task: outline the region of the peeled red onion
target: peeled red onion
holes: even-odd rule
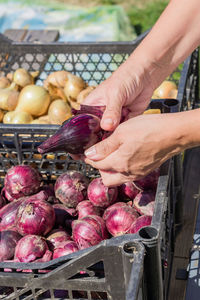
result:
[[[62,242],[64,243],[59,244],[59,246],[54,249],[53,255],[53,259],[55,259],[59,257],[64,256],[77,251],[79,250],[78,245],[73,241],[67,240],[69,241]]]
[[[140,192],[140,189],[133,183],[135,182],[127,182],[119,186],[119,198],[123,200],[130,199],[134,199],[136,195]]]
[[[155,195],[153,192],[147,191],[142,191],[144,192],[140,192],[135,198],[133,202],[134,207],[140,214],[144,215],[153,216],[154,207],[155,201]]]
[[[116,208],[112,209],[107,216],[106,221],[106,226],[111,235],[116,237],[117,236],[125,234],[128,232],[132,224],[139,216],[135,209],[127,205],[128,206],[123,206]]]
[[[159,176],[160,176],[160,170],[161,169],[157,168],[149,174],[143,178],[139,180],[135,181],[134,182],[137,187],[142,190],[156,190]]]
[[[17,199],[24,196],[28,196],[38,192],[40,187],[42,178],[37,170],[27,165],[18,165],[13,167],[8,170],[4,180],[4,187],[6,191],[12,198],[7,200],[12,201],[13,199]]]
[[[11,230],[0,231],[0,261],[2,261],[10,259],[14,256],[15,248],[17,244],[17,242],[21,239],[21,235],[15,231]]]
[[[78,218],[80,219],[86,216],[91,215],[97,215],[101,216],[102,212],[102,211],[99,207],[95,207],[89,200],[85,200],[81,202],[77,205],[76,209],[78,212]]]
[[[11,202],[5,205],[5,206],[0,209],[0,231],[4,230],[13,229],[15,226],[15,221],[18,208],[22,203],[24,200],[22,197],[21,199]]]
[[[56,197],[57,198],[64,204],[68,207],[70,207],[75,208],[79,202],[83,201],[86,197],[87,194],[88,180],[83,174],[77,171],[68,171],[59,176],[56,181],[54,188]]]
[[[54,250],[52,249],[59,247],[61,243],[65,242],[69,240],[71,240],[71,238],[69,234],[63,229],[55,229],[51,231],[46,238],[49,246],[50,250]]]
[[[30,262],[34,261],[39,258],[42,258],[45,254],[47,250],[49,250],[46,242],[45,239],[39,236],[35,235],[27,235],[25,236],[19,240],[15,249],[15,259],[16,259],[21,262]]]
[[[73,208],[69,208],[67,207],[63,204],[57,203],[59,204],[54,204],[53,206],[55,214],[55,227],[70,227],[71,229],[71,224],[74,219],[74,218],[77,214],[76,210]]]
[[[107,187],[103,184],[102,179],[103,178],[96,178],[89,184],[87,194],[88,192],[88,198],[94,206],[105,208],[107,207],[116,201],[118,193],[118,191],[117,187]]]
[[[145,226],[151,225],[152,217],[150,216],[143,215],[139,217],[134,221],[129,229],[128,233],[134,234],[135,233],[139,231],[139,229]]]
[[[55,134],[42,143],[38,148],[38,152],[43,153],[59,151],[65,151],[72,154],[83,154],[85,150],[99,141],[100,141],[101,136],[100,119],[92,114],[83,113],[75,116],[65,121]]]
[[[79,249],[83,249],[96,245],[103,240],[108,238],[108,234],[106,228],[105,223],[102,218],[96,215],[90,215],[92,216],[85,217],[81,219],[73,221],[72,224],[72,233],[73,239],[77,244],[79,248]]]
[[[53,208],[49,203],[45,201],[39,200],[34,201],[27,199],[19,206],[16,217],[16,222],[15,222],[18,232],[22,235],[31,234],[42,235],[46,235],[53,228],[55,221],[55,213]]]

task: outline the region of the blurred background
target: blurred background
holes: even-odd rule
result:
[[[138,35],[152,27],[166,6],[169,1],[163,0],[131,0],[127,1],[119,0],[92,0],[88,1],[80,0],[56,0],[52,1],[42,0],[0,0],[0,32],[2,33],[8,29],[57,29],[60,33],[60,41],[127,41],[132,40]]]

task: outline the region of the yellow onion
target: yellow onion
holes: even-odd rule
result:
[[[22,112],[17,112],[15,111],[12,118],[11,119],[10,123],[13,124],[29,124],[33,119],[31,115],[29,113],[21,111]]]
[[[17,105],[18,102],[19,92],[15,90],[3,89],[1,89],[0,92],[0,109],[6,110],[7,111],[11,111],[15,109]]]
[[[11,72],[6,75],[6,76],[10,81],[11,83],[13,80],[13,73]]]
[[[77,76],[70,74],[70,76],[68,76],[68,80],[65,84],[64,88],[64,92],[67,98],[70,99],[77,99],[77,97],[82,90],[86,88],[86,82],[81,78]]]
[[[88,86],[87,88],[81,91],[77,97],[77,102],[80,104],[82,104],[84,100],[95,88],[95,86]]]
[[[68,76],[71,74],[69,72],[62,70],[64,71],[57,71],[50,74],[44,82],[44,87],[48,89],[49,84],[50,84],[56,87],[60,88],[64,88],[64,86],[67,80],[68,80]]]
[[[6,88],[9,87],[10,83],[10,80],[6,77],[0,77],[0,89]]]
[[[65,120],[69,119],[72,115],[70,106],[67,103],[60,99],[56,99],[58,100],[54,100],[49,107],[48,114],[50,121],[51,124],[56,124],[61,125]]]
[[[41,120],[38,118],[36,119],[32,121],[31,120],[31,124],[48,124],[50,123],[44,120]]]
[[[154,95],[160,98],[168,98],[171,91],[171,90],[176,89],[177,89],[177,87],[175,83],[171,81],[166,80],[164,81],[163,81],[161,85],[154,91]]]
[[[15,113],[15,111],[9,111],[11,112],[7,112],[4,116],[3,119],[3,123],[6,124],[12,123],[11,122],[11,121]]]
[[[18,85],[22,87],[25,87],[26,86],[34,83],[33,77],[31,75],[28,71],[22,68],[17,69],[14,73],[13,77],[13,81]]]
[[[16,106],[16,111],[23,111],[28,113],[35,117],[40,116],[45,114],[47,110],[50,103],[50,97],[46,89],[40,86],[33,85],[29,85],[25,87],[24,87],[20,93],[17,108]]]
[[[2,122],[4,116],[4,112],[0,109],[0,122]]]

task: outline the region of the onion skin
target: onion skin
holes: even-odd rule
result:
[[[27,165],[18,165],[13,167],[8,170],[4,180],[4,185],[5,189],[9,194],[9,195],[15,199],[17,199],[24,196],[28,196],[35,193],[39,190],[41,183],[42,178],[38,171],[31,167]]]
[[[106,187],[103,183],[101,178],[96,178],[89,184],[87,192],[88,194],[88,198],[94,206],[105,208],[112,204],[116,201],[118,193],[118,191],[117,187]]]
[[[139,180],[135,181],[134,182],[137,187],[141,190],[153,190],[155,191],[157,187],[158,179],[160,175],[160,169],[158,168],[156,169],[143,178]]]
[[[68,241],[70,240],[66,241],[62,243],[57,247],[54,250],[53,255],[53,259],[55,259],[59,257],[64,256],[77,251],[79,250],[78,245],[73,241]]]
[[[142,227],[151,225],[152,217],[150,216],[143,215],[139,217],[135,220],[135,223],[134,221],[129,229],[128,233],[133,234],[138,232]]]
[[[101,217],[92,215],[91,216],[85,217],[81,219],[73,221],[72,224],[72,233],[73,239],[78,245],[79,249],[83,249],[96,245],[102,241],[103,240],[108,238],[108,234],[105,225],[105,223]]]
[[[155,200],[155,195],[153,192],[149,191],[142,191],[144,192],[140,192],[135,198],[133,202],[134,207],[140,214],[149,216],[153,216]]]
[[[106,209],[104,212],[103,217],[102,217],[105,222],[107,218],[112,210],[115,209],[123,207],[127,207],[127,204],[123,202],[116,202],[116,203],[112,205],[107,208]]]
[[[58,130],[55,134],[41,144],[38,148],[38,152],[42,154],[47,152],[64,151],[73,154],[83,154],[85,150],[99,141],[100,141],[101,137],[100,119],[90,114],[81,114],[71,118],[64,122],[62,126]]]
[[[140,191],[140,189],[133,183],[135,182],[127,182],[119,186],[119,197],[121,200],[125,200],[129,199],[133,200]]]
[[[54,204],[53,206],[55,214],[55,227],[70,227],[71,229],[71,224],[74,219],[74,218],[77,214],[76,210],[73,208],[68,208],[64,205],[59,203],[58,204]]]
[[[21,239],[21,235],[15,231],[11,230],[0,231],[0,261],[4,261],[8,259],[10,259],[14,256],[15,248],[17,244],[17,242]]]
[[[4,206],[0,209],[0,231],[4,230],[13,229],[15,226],[15,222],[17,211],[19,207],[22,203],[24,201],[23,198],[12,202]]]
[[[15,249],[15,259],[16,259],[21,262],[31,262],[43,257],[48,249],[47,242],[46,244],[45,239],[39,236],[35,235],[27,235],[25,236],[19,240]]]
[[[96,215],[101,216],[102,212],[102,211],[99,207],[95,207],[89,200],[85,200],[81,202],[77,205],[76,209],[78,212],[78,218],[80,219],[89,215]]]
[[[139,216],[135,209],[127,205],[128,206],[123,206],[116,208],[112,209],[108,215],[106,219],[106,225],[107,229],[111,235],[115,237],[118,236],[125,234],[128,232],[132,224]]]
[[[21,235],[31,234],[38,235],[45,235],[49,232],[50,232],[54,225],[55,221],[55,213],[53,208],[48,202],[41,200],[37,200],[35,201],[27,199],[20,205],[17,212],[15,224],[18,231]]]
[[[59,176],[56,181],[54,188],[56,197],[57,198],[65,205],[69,207],[75,208],[79,202],[85,200],[87,194],[88,180],[83,174],[77,171],[68,171]]]
[[[54,229],[47,235],[46,239],[50,249],[51,250],[53,251],[56,248],[60,247],[60,245],[64,242],[71,240],[71,238],[69,234],[63,229]]]

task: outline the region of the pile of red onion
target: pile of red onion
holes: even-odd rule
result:
[[[68,171],[59,176],[54,185],[47,185],[42,181],[42,177],[38,171],[27,165],[19,165],[9,169],[5,178],[0,200],[0,261],[39,262],[43,262],[58,258],[88,247],[94,246],[106,239],[126,234],[133,234],[137,232],[144,226],[150,225],[153,214],[155,199],[155,194],[160,170],[156,170],[148,176],[137,182],[128,182],[118,187],[105,187],[101,178],[91,180],[81,173],[77,171]]]

